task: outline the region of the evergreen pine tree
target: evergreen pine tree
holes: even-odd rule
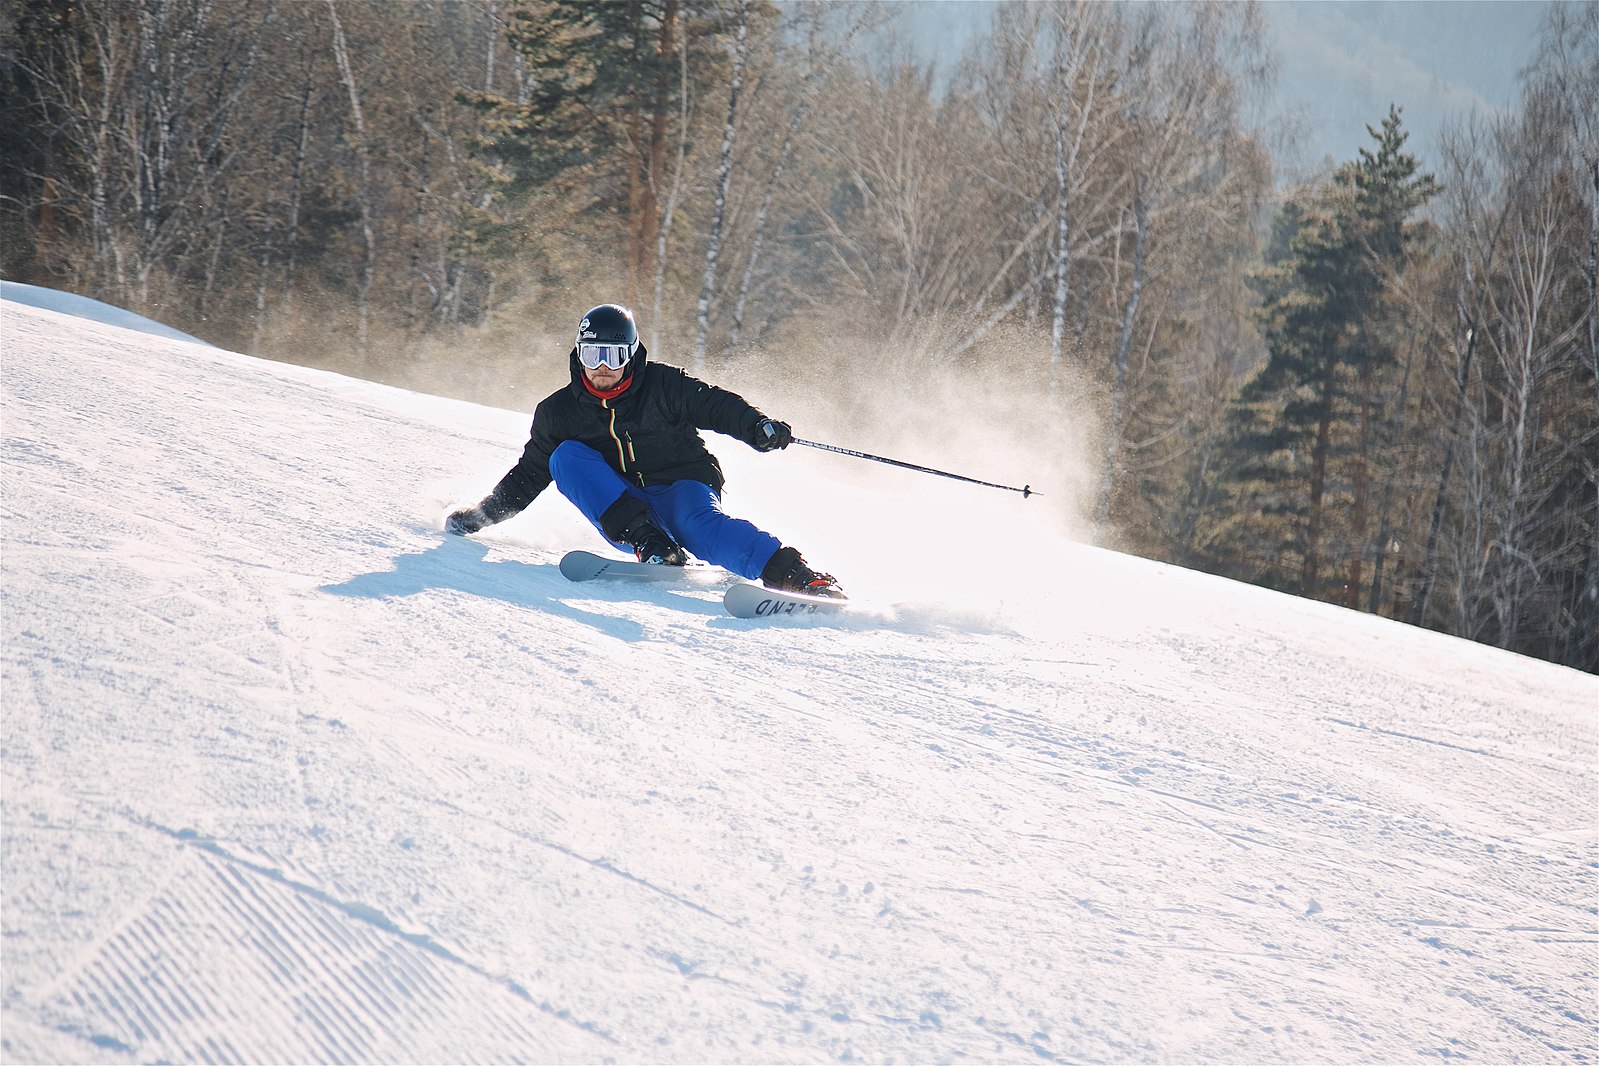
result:
[[[1403,269],[1417,234],[1407,218],[1436,191],[1436,183],[1403,148],[1406,137],[1397,108],[1391,108],[1380,129],[1367,128],[1376,145],[1336,171],[1329,186],[1287,207],[1277,223],[1268,268],[1261,279],[1269,361],[1241,391],[1233,410],[1229,459],[1220,477],[1226,518],[1211,535],[1208,555],[1217,570],[1301,595],[1356,602],[1368,540],[1371,452],[1397,360],[1388,284]],[[1339,553],[1351,559],[1349,572],[1334,574],[1328,561]]]
[[[640,302],[653,275],[668,154],[685,91],[697,100],[722,78],[726,60],[719,49],[727,17],[715,0],[522,0],[512,11],[509,38],[521,59],[522,79],[517,100],[480,92],[462,95],[482,113],[486,132],[479,147],[494,162],[514,214],[536,212],[535,199],[542,193],[553,193],[542,204],[578,211],[584,229],[618,248],[618,274],[626,274],[632,302]],[[520,227],[508,242],[505,233],[479,220],[478,232],[492,249],[496,235],[505,254],[526,254]],[[554,220],[542,214],[537,229],[547,234]]]

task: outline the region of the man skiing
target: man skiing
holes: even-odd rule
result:
[[[607,303],[590,310],[581,321],[569,360],[571,381],[538,404],[521,458],[480,503],[451,512],[444,523],[448,532],[466,536],[520,513],[551,483],[612,543],[632,550],[641,562],[682,566],[690,554],[773,589],[834,598],[845,597],[834,577],[811,570],[798,551],[747,521],[730,517],[721,508],[723,473],[697,432],[704,429],[733,436],[761,452],[785,448],[793,441],[790,425],[767,417],[736,394],[695,379],[677,367],[650,362],[629,309]]]

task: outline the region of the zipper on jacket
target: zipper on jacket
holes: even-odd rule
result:
[[[617,447],[620,468],[625,475],[628,471],[628,451],[616,429],[616,411],[607,400],[602,400],[602,405],[610,410],[609,432]]]
[[[602,406],[610,411],[610,419],[609,432],[618,449],[619,464],[624,477],[629,473],[628,463],[630,458],[636,467],[637,461],[630,434],[625,443],[616,428],[616,411],[609,401],[601,399]],[[634,471],[632,477],[642,487],[646,484],[642,472]]]

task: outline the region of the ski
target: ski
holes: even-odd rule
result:
[[[574,582],[582,582],[600,578],[616,579],[635,582],[677,582],[687,579],[715,580],[735,578],[721,568],[693,562],[681,567],[612,557],[581,550],[567,552],[560,561],[559,568],[563,576]]]
[[[734,582],[725,592],[723,602],[727,612],[735,617],[750,619],[784,620],[840,613],[847,608],[849,601],[776,591],[740,579],[719,567],[693,561],[685,567],[646,563],[580,550],[565,553],[559,564],[560,573],[570,581],[583,582],[602,578],[637,583],[675,583],[684,581],[711,582],[725,580]]]
[[[811,596],[777,591],[747,582],[740,582],[729,588],[723,596],[724,607],[734,617],[750,619],[783,620],[841,613],[848,609],[849,600]]]

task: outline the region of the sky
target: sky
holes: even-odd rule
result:
[[[1075,543],[1049,521],[1048,503],[797,447],[767,456],[717,436],[731,508],[798,544],[856,597],[848,616],[783,625],[727,617],[717,583],[654,587],[566,582],[557,567],[565,549],[604,550],[596,533],[555,493],[474,539],[443,535],[442,515],[487,490],[520,453],[528,414],[446,400],[104,323],[101,304],[6,287],[0,295],[0,694],[0,1059],[9,1062],[286,1062],[1595,1061],[1599,892],[1599,678],[1397,623]],[[962,423],[940,429],[978,476],[1004,458]],[[910,513],[937,537],[893,536]]]
[[[1474,110],[1482,114],[1514,105],[1519,93],[1518,73],[1534,56],[1543,12],[1552,4],[1543,0],[1272,0],[1263,5],[1279,67],[1276,87],[1262,106],[1262,120],[1289,124],[1302,135],[1292,150],[1283,150],[1280,161],[1288,172],[1314,167],[1326,157],[1341,163],[1369,144],[1366,125],[1379,125],[1391,102],[1401,105],[1413,148],[1427,158],[1444,123]],[[985,25],[990,5],[979,0],[912,0],[904,5],[908,37],[926,57],[950,62],[965,42]]]
[[[1328,156],[1336,163],[1354,158],[1359,148],[1371,145],[1365,126],[1379,126],[1391,102],[1401,106],[1413,148],[1425,159],[1433,157],[1433,142],[1447,123],[1475,113],[1485,117],[1516,104],[1520,90],[1519,73],[1535,55],[1543,12],[1551,5],[1533,0],[1367,0],[1363,2],[1324,2],[1320,0],[1280,0],[1265,5],[1280,61],[1276,102],[1283,116],[1303,123],[1306,139],[1303,161],[1311,165]]]

